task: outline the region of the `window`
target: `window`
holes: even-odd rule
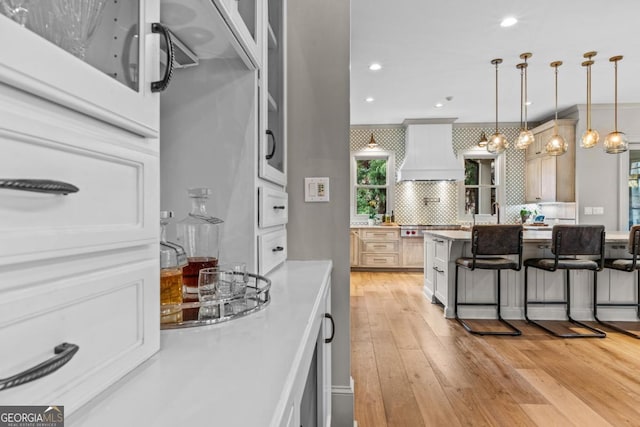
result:
[[[351,170],[352,190],[351,194],[352,220],[363,220],[372,216],[390,213],[393,208],[394,176],[394,160],[392,154],[385,152],[377,152],[373,153],[362,153],[352,154]]]
[[[496,214],[496,206],[502,204],[504,199],[503,179],[504,163],[504,156],[499,156],[485,151],[471,150],[462,155],[465,168],[465,180],[460,184],[459,195],[459,218],[470,220],[473,215],[481,215],[490,216]],[[487,217],[480,220],[489,221]]]

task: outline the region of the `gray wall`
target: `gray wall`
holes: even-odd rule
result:
[[[349,231],[349,123],[350,2],[342,0],[317,1],[313,0],[290,0],[288,4],[287,68],[288,148],[288,190],[289,194],[288,259],[332,259],[334,267],[332,275],[332,313],[336,322],[336,332],[332,348],[333,414],[332,423],[334,427],[353,426],[353,397],[350,381],[350,302]],[[305,203],[303,192],[304,177],[330,177],[330,203]]]
[[[578,212],[578,221],[585,224],[594,223],[605,225],[607,230],[627,230],[627,224],[619,222],[619,193],[628,191],[627,182],[620,179],[620,162],[626,168],[628,164],[628,153],[618,154],[605,154],[603,147],[603,142],[607,134],[614,130],[614,109],[612,104],[599,104],[592,106],[592,128],[597,130],[600,135],[600,141],[597,146],[590,149],[584,149],[579,146],[581,137],[586,128],[586,110],[584,105],[580,105],[563,116],[579,119],[576,128],[576,201]],[[630,142],[640,143],[640,104],[623,104],[618,106],[618,130],[627,134]],[[604,207],[604,215],[584,215],[584,207]]]

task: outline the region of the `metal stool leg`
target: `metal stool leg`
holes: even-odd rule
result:
[[[636,303],[619,303],[597,304],[597,280],[594,281],[593,311],[595,320],[600,324],[619,332],[620,332],[640,340],[640,335],[629,330],[599,319],[597,311],[598,306],[623,306],[629,307],[636,306],[636,315],[640,320],[640,270],[637,270],[636,291]]]
[[[456,264],[455,274],[455,278],[454,301],[455,305],[454,310],[455,318],[464,328],[464,329],[470,333],[478,335],[490,335],[513,336],[518,336],[522,334],[522,332],[510,323],[502,318],[500,310],[500,290],[501,286],[500,277],[500,270],[496,270],[497,276],[497,289],[496,291],[497,303],[458,303],[458,274],[459,266]],[[496,305],[497,316],[497,320],[509,328],[510,331],[484,331],[471,328],[463,319],[458,316],[458,305],[483,305],[485,306]]]

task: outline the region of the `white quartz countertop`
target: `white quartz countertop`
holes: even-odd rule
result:
[[[319,311],[332,267],[331,261],[289,261],[267,276],[272,280],[271,303],[259,312],[224,323],[209,326],[161,331],[161,350],[121,380],[67,418],[67,426],[99,427],[126,426],[242,426],[261,427],[278,421],[284,410],[304,348],[315,341],[317,336],[312,336],[311,325]]]
[[[425,236],[429,235],[438,237],[449,240],[470,240],[471,236],[470,231],[454,230],[429,230],[424,232]],[[524,230],[523,237],[524,242],[551,242],[552,229],[549,228],[544,230]],[[629,233],[628,231],[605,231],[605,239],[607,243],[625,243],[628,241]]]

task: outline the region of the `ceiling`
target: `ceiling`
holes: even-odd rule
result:
[[[499,67],[499,122],[520,122],[520,71],[516,68],[522,52],[531,52],[528,71],[528,98],[532,103],[528,108],[529,121],[539,121],[554,114],[554,73],[550,63],[557,60],[564,61],[558,69],[558,110],[586,103],[586,70],[581,65],[585,51],[598,51],[592,70],[592,103],[614,103],[614,65],[608,59],[616,55],[624,55],[618,66],[618,103],[640,103],[640,0],[439,0],[351,0],[351,124],[397,124],[409,118],[457,117],[457,123],[495,122],[495,66],[490,63],[493,58],[503,58],[503,63]],[[499,25],[502,18],[510,15],[516,17],[519,23],[507,29]],[[367,69],[372,62],[381,63],[382,69],[374,72]],[[445,104],[441,109],[433,107],[438,102]],[[374,98],[374,102],[365,102],[366,97]]]

